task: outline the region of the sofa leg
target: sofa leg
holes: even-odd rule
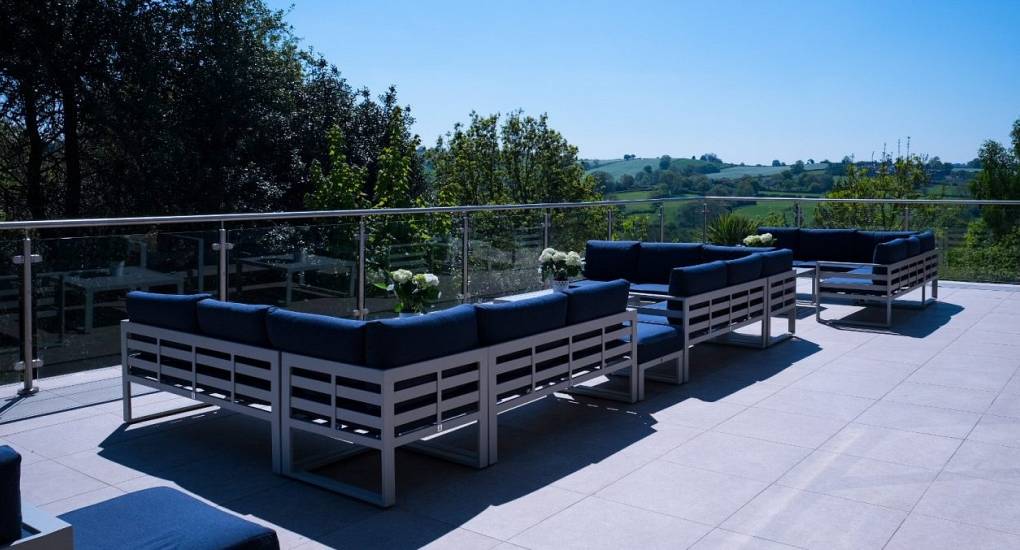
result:
[[[679,370],[679,379],[681,383],[687,383],[689,380],[689,361],[690,347],[685,341],[683,350],[680,358],[681,364]]]
[[[892,323],[892,304],[893,300],[889,298],[886,302],[886,310],[885,327],[891,327]]]
[[[396,496],[395,449],[390,441],[389,445],[385,443],[380,451],[381,467],[381,475],[380,496],[381,506],[385,507],[389,507],[395,504],[396,500]]]
[[[791,335],[795,334],[796,328],[796,321],[797,317],[796,310],[796,305],[788,313],[788,331]]]
[[[933,300],[937,300],[938,298],[938,279],[936,278],[932,280],[932,296]]]

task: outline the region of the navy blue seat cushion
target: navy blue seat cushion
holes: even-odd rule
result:
[[[266,314],[266,325],[269,342],[273,348],[282,351],[345,363],[361,365],[365,363],[364,341],[365,335],[365,322],[323,315],[298,312],[281,309],[273,309]]]
[[[669,289],[670,295],[683,297],[697,295],[727,286],[727,264],[721,260],[674,269],[671,273]]]
[[[905,260],[908,255],[908,246],[906,239],[898,238],[891,241],[879,244],[875,248],[874,255],[872,263],[886,265],[896,263]]]
[[[799,245],[799,228],[795,227],[778,227],[774,226],[770,227],[758,227],[758,234],[770,233],[775,239],[775,247],[780,249],[785,248],[795,252]]]
[[[801,229],[799,236],[799,245],[794,258],[801,260],[824,260],[840,262],[869,261],[857,259],[856,236],[856,231],[851,229]]]
[[[760,253],[762,260],[762,276],[770,276],[789,271],[793,269],[793,254],[792,250],[783,248],[783,249]]]
[[[916,236],[910,236],[905,239],[907,246],[907,256],[910,257],[918,255],[921,253],[921,243],[920,239]]]
[[[617,279],[635,280],[640,249],[640,243],[636,241],[610,241],[592,240],[587,242],[586,247],[584,274],[585,278],[603,281],[609,281]]]
[[[934,250],[936,247],[936,241],[934,233],[930,230],[926,230],[916,234],[921,243],[921,252],[928,252]]]
[[[822,280],[822,285],[854,285],[862,287],[858,290],[854,290],[855,293],[880,294],[882,291],[869,289],[872,285],[881,284],[881,282],[870,279],[866,279],[839,276],[835,277],[830,277]],[[877,274],[884,273],[884,267],[863,266],[846,272],[852,274]]]
[[[449,309],[434,312],[420,316],[370,321],[365,328],[365,342],[366,364],[372,367],[383,369],[414,363],[475,349],[479,346],[479,340],[475,305],[463,304]]]
[[[710,262],[718,260],[730,260],[744,257],[754,253],[772,250],[775,248],[765,247],[754,247],[707,245],[702,246],[702,258],[704,262]]]
[[[476,310],[479,340],[485,346],[513,340],[563,327],[566,323],[568,307],[568,297],[559,291],[553,293],[514,302],[478,304]]]
[[[678,327],[653,320],[650,322],[637,322],[637,358],[639,364],[682,350],[683,346],[682,334]]]
[[[668,284],[670,272],[673,268],[697,264],[702,262],[702,243],[641,243],[638,257],[637,272],[634,279],[629,280],[640,283],[649,283]]]
[[[752,281],[761,278],[763,262],[760,254],[752,254],[745,257],[725,261],[726,267],[726,282],[727,286],[740,284]]]
[[[126,305],[129,319],[133,322],[184,332],[195,333],[199,330],[196,307],[198,302],[211,298],[210,294],[177,295],[138,291],[132,291],[127,294]]]
[[[630,291],[635,292],[653,294],[658,294],[667,295],[669,292],[669,284],[647,283],[630,284]]]
[[[168,487],[156,487],[131,493],[63,514],[60,518],[73,526],[74,549],[79,550],[94,550],[118,548],[145,549],[190,549],[274,550],[280,547],[275,531],[225,512]]]
[[[564,293],[568,298],[567,321],[568,325],[584,322],[622,312],[626,309],[629,295],[629,283],[621,278],[617,280],[567,289]]]
[[[212,337],[249,345],[266,347],[269,343],[266,325],[266,317],[272,306],[219,301],[210,299],[199,302],[197,309],[199,328],[202,334]]]
[[[898,238],[905,238],[914,234],[909,231],[865,231],[861,230],[856,232],[855,241],[855,257],[853,261],[858,261],[862,263],[871,263],[874,255],[874,250],[877,245]]]
[[[0,449],[0,545],[5,545],[21,537],[21,527],[22,517],[21,512],[20,477],[21,455],[9,446],[3,445]]]

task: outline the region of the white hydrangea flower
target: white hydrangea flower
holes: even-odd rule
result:
[[[567,254],[566,253],[557,251],[553,256],[553,261],[556,262],[565,262],[567,258]]]
[[[408,270],[404,269],[399,269],[391,273],[391,277],[396,284],[404,284],[411,280],[413,276],[412,272]]]
[[[554,255],[557,251],[553,248],[549,247],[551,248],[546,248],[542,251],[541,255],[545,256],[546,255],[550,256]]]
[[[760,236],[760,237],[763,242],[769,241],[773,240],[773,235],[770,233],[765,233]]]
[[[547,251],[551,249],[545,249],[547,250],[542,252],[539,258],[540,263],[549,263],[552,259],[554,254]]]
[[[425,273],[424,276],[424,282],[427,287],[439,287],[439,278],[435,275],[431,273]]]
[[[565,261],[568,266],[574,266],[578,267],[582,265],[582,260],[579,254],[574,251],[567,253]]]

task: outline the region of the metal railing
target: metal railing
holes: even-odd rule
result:
[[[350,275],[357,278],[354,317],[365,318],[369,312],[366,306],[366,252],[369,236],[368,219],[397,216],[446,215],[460,218],[461,243],[460,250],[461,301],[471,300],[469,282],[471,275],[469,257],[471,251],[468,236],[471,229],[471,215],[481,213],[531,211],[541,212],[542,247],[550,247],[553,211],[600,208],[606,210],[606,231],[590,237],[614,239],[620,232],[615,230],[618,217],[625,217],[627,207],[650,207],[650,234],[666,241],[667,207],[675,203],[700,204],[701,240],[708,241],[710,205],[742,203],[792,203],[793,225],[804,225],[804,206],[814,204],[894,205],[902,208],[902,227],[910,228],[912,209],[928,206],[977,207],[999,206],[1020,207],[1020,201],[993,200],[891,199],[838,199],[807,197],[754,197],[702,196],[598,201],[592,202],[436,207],[191,215],[52,220],[0,221],[0,232],[22,232],[20,253],[11,259],[20,269],[21,348],[15,370],[23,371],[23,386],[19,393],[30,394],[38,389],[34,386],[35,371],[43,365],[37,356],[33,320],[33,265],[43,259],[33,247],[33,232],[56,230],[142,226],[152,227],[218,224],[217,236],[211,247],[218,259],[218,297],[223,300],[229,299],[228,285],[229,255],[234,244],[229,241],[228,226],[259,222],[289,222],[305,220],[351,220],[357,222],[356,266]]]

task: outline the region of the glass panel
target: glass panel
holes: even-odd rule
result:
[[[484,301],[500,296],[536,290],[542,287],[538,259],[544,246],[544,212],[540,210],[477,212],[471,214],[469,229],[470,291],[472,301]]]
[[[550,213],[551,218],[550,229],[550,247],[563,251],[575,251],[584,254],[586,240],[599,239],[606,239],[608,235],[608,216],[609,208],[603,207],[589,207],[585,208],[552,209]]]
[[[685,200],[670,200],[664,204],[664,242],[701,242],[703,237],[703,202],[699,199],[689,199]]]
[[[275,305],[295,310],[344,317],[356,317],[358,264],[358,221],[344,220],[337,223],[317,225],[284,225],[234,230],[228,231],[228,242],[234,244],[228,256],[228,300],[240,302]]]
[[[613,230],[614,240],[659,241],[659,205],[652,203],[643,203],[641,204],[633,204],[614,208],[614,225]]]
[[[1020,206],[982,206],[969,207],[940,208],[935,220],[938,246],[942,249],[940,275],[941,280],[956,280],[1001,283],[1020,283],[1020,230],[1017,223],[1020,218]],[[917,217],[912,213],[912,222]]]
[[[8,238],[0,241],[0,384],[14,383],[21,380],[21,372],[14,370],[15,363],[21,360],[21,304],[20,300],[22,279],[21,274],[22,266],[13,263],[12,257],[22,254],[22,240]],[[0,396],[3,399],[9,396]]]

